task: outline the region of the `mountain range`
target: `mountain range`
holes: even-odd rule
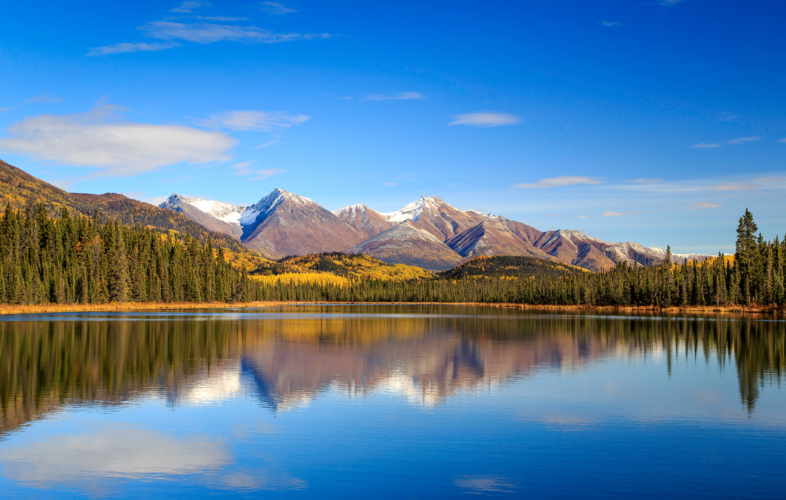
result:
[[[455,208],[437,196],[424,196],[395,212],[380,213],[363,204],[351,205],[331,212],[312,200],[281,189],[276,188],[254,205],[236,205],[173,194],[159,206],[178,212],[209,230],[222,233],[238,240],[248,247],[271,259],[279,259],[286,256],[337,251],[369,255],[391,264],[410,264],[437,271],[450,269],[472,257],[502,255],[534,257],[569,264],[591,270],[607,269],[621,262],[645,265],[661,263],[667,254],[663,249],[644,246],[634,242],[614,243],[596,239],[574,230],[541,231],[531,226],[496,215]],[[675,260],[701,257],[690,255],[674,255]]]

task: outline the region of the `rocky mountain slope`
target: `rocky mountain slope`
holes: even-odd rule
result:
[[[438,271],[450,269],[462,262],[463,258],[438,238],[425,230],[417,228],[408,219],[390,228],[348,250],[348,253],[369,255],[391,264],[407,264]]]

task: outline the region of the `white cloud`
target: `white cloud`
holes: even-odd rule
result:
[[[603,26],[612,28],[621,26],[622,24],[618,22],[603,21],[599,21],[599,25],[600,24]]]
[[[140,480],[153,475],[184,475],[209,471],[228,464],[231,458],[223,443],[194,439],[177,439],[152,431],[129,428],[115,429],[103,429],[91,434],[56,436],[45,441],[28,443],[23,446],[7,447],[0,458],[4,474],[13,480],[38,485],[69,483],[84,483],[86,487],[97,477],[116,477]]]
[[[201,122],[204,126],[216,127],[239,131],[249,131],[253,130],[262,131],[269,131],[286,128],[303,123],[311,118],[305,115],[291,115],[285,112],[278,111],[274,112],[258,111],[230,111],[210,116],[210,118]]]
[[[632,211],[624,212],[606,211],[608,212],[604,212],[600,215],[603,217],[613,217],[629,215],[641,213],[644,213],[644,211]]]
[[[652,184],[656,183],[661,182],[661,179],[655,178],[649,179],[651,178],[638,178],[640,179],[636,179],[625,181],[629,183],[644,184]]]
[[[124,122],[117,117],[118,107],[109,105],[101,105],[86,113],[67,115],[41,115],[27,118],[10,126],[8,130],[9,137],[0,139],[0,151],[76,166],[99,167],[104,175],[126,176],[154,170],[164,166],[185,162],[200,164],[223,160],[227,151],[236,145],[236,141],[222,133],[207,131],[185,126]]]
[[[720,144],[716,143],[699,143],[701,144],[696,144],[690,147],[695,148],[717,148],[721,146]]]
[[[172,9],[171,12],[184,13],[191,13],[195,9],[208,5],[207,2],[197,1],[184,1],[178,6]]]
[[[520,123],[520,119],[514,115],[506,113],[474,113],[462,114],[453,116],[454,120],[447,125],[466,125],[478,127],[492,127],[504,125],[511,125]]]
[[[717,118],[720,121],[726,122],[735,120],[736,119],[740,117],[737,115],[733,115],[727,112],[718,113]]]
[[[307,39],[328,38],[332,35],[325,33],[318,34],[277,33],[254,26],[243,26],[202,23],[187,24],[165,21],[154,21],[138,28],[150,37],[165,40],[179,40],[202,44],[206,44],[224,41],[230,41],[252,43],[275,43]]]
[[[736,145],[759,140],[762,138],[758,137],[740,137],[738,138],[732,139],[727,141],[728,144]]]
[[[582,176],[559,176],[561,177],[546,178],[534,183],[521,183],[512,185],[513,188],[524,189],[539,189],[546,188],[563,187],[577,185],[593,185],[600,184],[604,181],[598,178]]]
[[[261,3],[261,11],[271,14],[279,15],[298,12],[296,10],[288,8],[281,4],[275,2],[267,1]]]
[[[137,43],[120,43],[107,46],[93,48],[85,55],[92,56],[98,56],[123,53],[130,53],[144,51],[158,51],[180,46],[176,43],[151,43],[139,42]]]
[[[255,146],[250,149],[258,149],[265,148],[272,145],[276,144],[280,141],[277,139],[273,139],[263,144],[256,146]]]
[[[786,143],[786,138],[785,138],[778,140],[778,142],[782,143]],[[5,108],[6,110],[9,108]]]
[[[425,96],[418,92],[401,92],[403,93],[385,95],[381,94],[367,96],[362,99],[368,101],[391,100],[421,100],[425,99]]]

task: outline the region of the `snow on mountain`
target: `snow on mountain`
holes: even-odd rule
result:
[[[396,212],[386,213],[381,213],[385,218],[391,222],[403,222],[407,220],[418,221],[424,210],[432,212],[435,207],[438,203],[437,200],[442,201],[436,196],[431,198],[424,195],[414,202],[408,204]]]
[[[487,218],[493,219],[500,218],[500,216],[492,214],[493,213],[484,213],[477,210],[471,209],[467,209],[466,212],[468,212],[480,215]]]
[[[298,205],[307,205],[316,204],[313,200],[288,192],[277,187],[256,204],[246,208],[239,217],[239,221],[240,225],[245,226],[253,224],[260,216],[270,213],[277,206],[286,200]]]
[[[367,211],[367,207],[363,204],[355,204],[353,205],[345,206],[331,212],[338,217],[349,217],[349,224],[353,223],[358,216]]]
[[[174,193],[164,202],[158,205],[163,208],[177,208],[182,202],[190,205],[220,221],[235,225],[239,225],[240,216],[247,207],[244,205],[235,205],[214,200],[209,200],[198,198],[187,198]]]

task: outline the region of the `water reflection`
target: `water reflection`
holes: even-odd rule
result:
[[[264,314],[206,318],[197,322],[181,316],[145,316],[143,320],[92,317],[88,320],[0,322],[0,436],[71,402],[110,406],[155,394],[163,395],[170,405],[213,405],[248,392],[275,413],[303,406],[329,389],[355,398],[382,391],[398,393],[414,404],[434,407],[457,393],[467,394],[490,390],[540,370],[575,371],[610,357],[617,359],[666,358],[666,371],[683,358],[717,364],[721,370],[736,370],[741,401],[752,412],[764,384],[779,384],[783,378],[786,326],[779,322],[678,319],[651,320],[583,317],[547,317],[500,311],[473,316],[352,317],[353,308],[332,308],[327,311],[348,314],[301,317],[281,315],[267,321]]]

